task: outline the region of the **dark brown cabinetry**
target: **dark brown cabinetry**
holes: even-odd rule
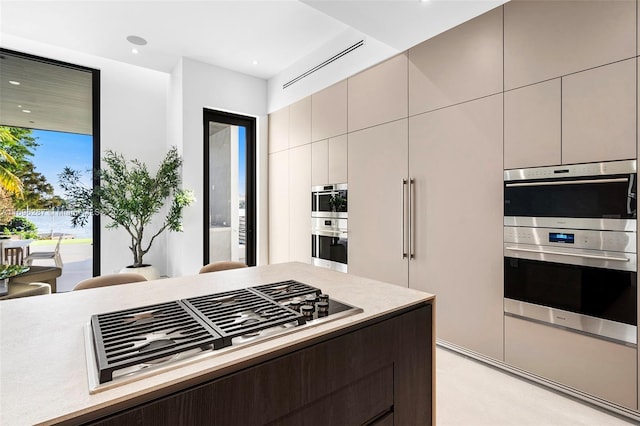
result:
[[[402,314],[371,322],[357,328],[318,338],[301,347],[292,348],[292,352],[272,355],[240,370],[195,386],[125,410],[92,424],[103,426],[139,424],[168,425],[234,424],[241,425],[269,424],[274,425],[335,425],[339,424],[414,425],[432,424],[433,364],[432,305],[423,305]]]

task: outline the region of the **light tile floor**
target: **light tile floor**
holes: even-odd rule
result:
[[[466,426],[487,425],[495,426],[502,425],[509,426],[532,425],[540,426],[579,425],[605,426],[638,424],[629,419],[618,416],[523,379],[517,377],[446,349],[438,347],[436,351],[436,422],[437,426],[462,425]]]

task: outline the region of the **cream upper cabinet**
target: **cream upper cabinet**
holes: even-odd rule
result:
[[[561,164],[561,79],[555,79],[549,81],[509,91],[504,94],[504,168],[509,169]]]
[[[348,131],[350,132],[408,117],[407,55],[403,53],[364,71],[348,79]]]
[[[501,92],[503,87],[503,41],[502,8],[498,7],[457,27],[443,33],[409,50],[409,114],[413,115],[462,102]]]
[[[289,167],[289,151],[285,150],[280,152],[269,154],[269,263],[280,263],[289,261]]]
[[[402,235],[403,223],[403,181],[407,175],[407,120],[403,119],[348,134],[349,234],[348,267],[351,273],[407,287],[408,281],[408,265],[403,256],[405,240]]]
[[[311,143],[311,97],[309,96],[289,106],[289,148]]]
[[[329,180],[328,168],[329,156],[329,140],[322,140],[311,144],[312,148],[312,152],[311,156],[312,160],[311,165],[311,185],[325,185],[331,183]]]
[[[311,152],[311,144],[289,149],[289,213],[288,217],[289,223],[289,260],[310,263],[311,259]]]
[[[502,190],[503,184],[502,161],[502,94],[492,96],[414,116],[409,119],[409,177],[414,180],[411,203],[411,234],[414,257],[409,263],[409,287],[436,294],[438,302],[436,326],[438,338],[499,360],[503,359],[503,211]],[[390,226],[387,236],[395,226]]]
[[[311,96],[311,141],[317,141],[327,139],[339,135],[347,134],[347,79],[316,93]]]
[[[346,134],[328,140],[328,183],[347,183],[348,179],[348,138]]]
[[[562,78],[562,162],[566,164],[636,158],[636,58],[567,76]]]
[[[288,149],[289,145],[289,107],[286,107],[269,114],[269,127],[268,131],[269,143],[269,147],[268,152],[271,153],[282,151]]]
[[[564,0],[545,1],[529,0],[512,0],[504,5],[504,80],[505,90],[511,89],[580,71],[636,56],[636,0],[592,0],[586,1]]]

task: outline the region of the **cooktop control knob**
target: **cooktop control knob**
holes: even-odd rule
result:
[[[328,304],[329,299],[329,295],[327,294],[321,294],[318,296],[318,300],[321,302],[327,302]]]
[[[329,303],[327,302],[322,301],[317,303],[317,308],[319,317],[320,316],[324,316],[328,315],[329,311]]]
[[[294,300],[290,302],[289,305],[290,308],[295,311],[300,311],[300,308],[301,302],[297,300]]]
[[[305,303],[308,305],[313,306],[316,301],[316,295],[309,295],[305,297]]]
[[[308,319],[312,319],[315,309],[313,306],[307,305],[305,305],[301,307],[301,311],[304,317]]]

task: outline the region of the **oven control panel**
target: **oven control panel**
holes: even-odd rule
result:
[[[632,232],[608,231],[582,230],[518,227],[504,226],[504,243],[536,245],[539,246],[554,246],[596,250],[635,253],[636,251],[636,233]]]

